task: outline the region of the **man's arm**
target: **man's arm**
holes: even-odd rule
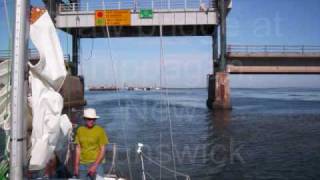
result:
[[[79,175],[79,168],[80,158],[81,148],[79,144],[76,144],[76,152],[75,156],[74,169],[74,175],[77,176]]]
[[[96,164],[100,164],[104,158],[105,154],[105,145],[101,145],[100,147],[100,151],[98,156],[95,162]]]
[[[101,145],[100,148],[100,150],[95,162],[92,164],[88,171],[89,174],[91,175],[95,174],[98,166],[102,161],[104,159],[105,153],[105,145]]]

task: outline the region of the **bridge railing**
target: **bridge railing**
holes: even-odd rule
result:
[[[206,9],[211,9],[215,8],[215,0],[102,0],[100,1],[93,1],[95,2],[90,1],[79,3],[59,4],[58,9],[59,13],[69,12],[86,11],[90,11],[106,9],[106,10],[111,9],[109,10],[118,9],[130,9],[136,11],[141,9],[164,10],[174,10],[178,9],[189,10],[200,9],[200,7]]]
[[[12,51],[8,50],[0,50],[0,60],[2,60],[11,59],[12,53]],[[31,59],[39,59],[40,57],[40,56],[37,50],[35,49],[29,49],[28,52],[28,58]],[[70,55],[64,55],[64,60],[66,61],[70,61]]]
[[[10,59],[12,55],[12,51],[8,50],[0,50],[0,59]],[[35,49],[30,49],[29,48],[28,53],[29,58],[32,57],[39,57],[38,51]]]
[[[227,49],[227,53],[248,53],[246,54],[255,53],[263,53],[267,54],[269,53],[290,54],[294,53],[297,54],[316,53],[320,53],[320,46],[304,45],[257,45],[228,45]]]

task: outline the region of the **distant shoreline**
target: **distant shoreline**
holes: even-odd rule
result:
[[[233,89],[305,89],[316,90],[320,89],[320,87],[231,87],[231,91]],[[163,91],[164,90],[166,89],[171,90],[188,90],[197,89],[207,89],[207,87],[177,87],[173,88],[162,88]],[[91,90],[87,89],[84,91],[93,92],[100,92],[104,90]],[[121,91],[125,90],[126,91],[130,91],[124,88],[120,88],[117,90]],[[152,89],[149,91],[160,91],[161,89]],[[135,89],[134,91],[136,91]],[[106,92],[108,92],[107,90]],[[110,93],[110,90],[109,91]]]

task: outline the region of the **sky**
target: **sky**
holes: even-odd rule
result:
[[[227,44],[252,45],[320,45],[320,0],[303,0],[233,0],[233,7],[228,16],[227,23]],[[81,39],[79,72],[85,77],[85,82],[87,86],[96,85],[104,85],[111,86],[116,84],[120,86],[126,85],[131,86],[159,86],[160,78],[160,37],[152,38],[114,38],[110,39],[112,60],[108,48],[108,39]],[[163,37],[164,64],[162,66],[162,85],[168,87],[206,87],[206,75],[212,73],[212,58],[211,37]],[[320,87],[320,75],[230,75],[230,85],[235,88],[272,87]],[[0,50],[8,49],[10,36],[8,32],[8,27],[4,9],[4,4],[5,0],[0,0],[0,43]],[[71,36],[58,30],[59,37],[65,54],[71,53]],[[6,0],[10,14],[12,14],[12,0]],[[31,0],[32,5],[41,5],[41,0]],[[12,23],[12,17],[10,17],[10,23]]]

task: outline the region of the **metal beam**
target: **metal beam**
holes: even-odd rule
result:
[[[53,21],[55,21],[55,19],[57,12],[57,7],[60,2],[61,4],[61,1],[53,0],[44,0],[44,2],[46,6],[46,8]]]
[[[228,65],[228,72],[231,74],[305,74],[320,74],[320,67],[318,66],[238,66]]]
[[[250,59],[289,59],[293,60],[306,59],[319,59],[320,61],[320,51],[318,52],[314,52],[308,53],[310,52],[304,53],[297,53],[299,52],[293,53],[282,53],[276,52],[272,53],[258,52],[247,53],[239,52],[232,52],[227,54],[227,55],[228,60],[239,59],[245,59],[243,60]]]
[[[225,0],[219,0],[219,9],[220,27],[220,58],[219,67],[219,71],[224,72],[226,69],[226,53],[227,45],[226,28],[226,10],[225,5],[226,7]]]
[[[197,27],[217,25],[218,23],[217,12],[212,10],[207,12],[199,11],[198,9],[196,10],[184,11],[180,10],[164,11],[153,11],[153,19],[146,19],[140,18],[139,13],[131,12],[130,19],[130,26],[118,26],[119,28],[130,27],[134,28],[153,27],[159,27],[161,23],[164,27],[169,26],[174,26],[172,27],[179,26],[192,26]],[[61,29],[72,28],[89,28],[104,27],[102,26],[96,26],[95,21],[95,11],[79,11],[73,10],[75,11],[59,13],[56,18],[56,27]],[[117,27],[115,25],[109,27]]]
[[[216,25],[214,28],[214,29],[212,37],[212,51],[213,55],[212,53],[213,63],[213,71],[214,73],[218,71],[218,60],[219,56],[218,47],[218,29]]]
[[[79,58],[79,54],[80,38],[78,36],[77,30],[76,32],[72,34],[72,59],[73,63],[72,72],[73,75],[78,75],[78,68]]]
[[[23,179],[23,172],[24,158],[25,143],[26,141],[24,129],[24,105],[26,97],[24,90],[25,71],[27,56],[28,42],[29,10],[29,0],[15,0],[15,20],[13,41],[13,59],[11,75],[12,77],[11,107],[11,113],[12,117],[11,122],[11,136],[10,159],[10,180],[19,180]]]
[[[320,67],[320,58],[303,58],[305,57],[297,58],[280,58],[264,57],[258,58],[251,57],[247,58],[244,58],[228,59],[228,64],[234,65],[237,66],[291,66],[295,67],[300,66],[316,66]]]
[[[218,70],[217,71],[218,65],[217,67],[218,59],[218,29],[215,25],[212,35],[212,57],[213,69],[213,73],[207,76],[207,83],[208,83],[207,87],[208,92],[207,107],[210,109],[214,108],[213,107],[213,103],[215,99],[215,83],[216,85],[215,78],[215,74]]]
[[[138,27],[128,26],[125,27],[118,26],[114,27],[109,27],[110,35],[111,38],[116,37],[158,37],[159,35],[159,26],[142,26]],[[215,26],[216,25],[196,26],[192,25],[188,26],[163,26],[163,36],[212,36],[212,31],[214,30]],[[93,27],[86,28],[83,27],[79,28],[74,28],[74,31],[78,30],[79,38],[105,38],[106,36],[106,27],[99,27],[91,28]],[[60,29],[66,31],[70,30],[71,29]]]

